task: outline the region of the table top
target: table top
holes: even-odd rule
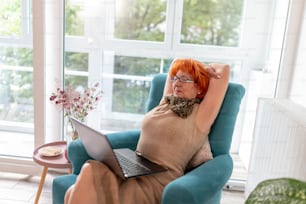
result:
[[[71,164],[67,159],[65,155],[65,152],[67,148],[67,144],[66,141],[56,141],[58,142],[47,143],[40,146],[35,149],[33,153],[33,160],[37,163],[43,166],[54,168],[71,168]],[[52,147],[52,146],[61,148],[62,150],[61,154],[60,154],[56,156],[44,156],[39,153],[39,150],[44,147]]]

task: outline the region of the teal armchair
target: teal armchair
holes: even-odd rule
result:
[[[213,155],[213,159],[203,164],[188,172],[183,176],[169,183],[164,189],[162,197],[162,204],[216,204],[220,203],[222,190],[231,176],[233,168],[233,161],[229,153],[230,148],[237,115],[239,111],[241,101],[245,92],[243,86],[234,83],[230,83],[225,97],[219,113],[212,127],[209,135],[209,139]],[[68,155],[72,164],[73,171],[72,174],[56,177],[53,181],[52,192],[53,204],[63,204],[66,190],[73,184],[74,184],[82,166],[90,157],[86,152],[82,143],[79,139],[70,143],[68,150]],[[129,148],[135,151],[140,133],[139,129],[121,132],[113,133],[107,135],[113,148]],[[166,74],[159,74],[153,78],[147,105],[147,112],[158,105],[163,94],[163,90],[166,78]]]

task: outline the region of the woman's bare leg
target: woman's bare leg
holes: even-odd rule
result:
[[[94,185],[94,181],[92,169],[91,164],[87,163],[83,165],[83,166],[75,184],[68,189],[65,196],[65,204],[83,204],[87,203],[94,204],[98,204],[97,201],[97,197]]]

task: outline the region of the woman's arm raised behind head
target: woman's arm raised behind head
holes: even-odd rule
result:
[[[200,104],[196,120],[197,125],[200,130],[204,132],[209,130],[215,119],[219,111],[225,95],[228,86],[230,71],[230,67],[226,64],[221,64],[213,63],[208,66],[211,70],[207,70],[211,73],[212,72],[210,81],[208,89],[203,101]]]

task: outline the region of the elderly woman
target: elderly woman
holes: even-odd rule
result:
[[[67,192],[65,198],[65,204],[82,204],[86,203],[95,204],[115,204],[119,203],[130,204],[159,204],[161,200],[163,188],[171,181],[183,175],[185,171],[213,158],[208,140],[208,134],[221,106],[228,85],[229,77],[229,66],[222,64],[215,64],[205,65],[198,61],[191,59],[175,59],[170,68],[164,90],[164,95],[159,105],[146,114],[143,120],[141,132],[136,151],[137,153],[154,162],[167,168],[165,172],[123,180],[121,179],[106,166],[102,163],[97,161],[89,161],[83,166],[76,182]]]

